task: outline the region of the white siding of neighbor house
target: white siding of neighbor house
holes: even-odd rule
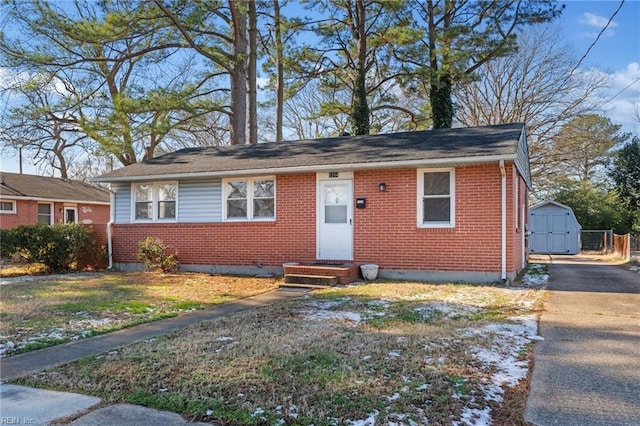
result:
[[[178,219],[179,222],[189,222],[193,223],[208,222],[220,222],[222,217],[222,205],[221,182],[220,178],[215,180],[199,181],[185,181],[179,182]]]
[[[111,189],[115,194],[115,206],[114,211],[115,223],[130,223],[131,219],[131,185],[128,183],[111,183]]]

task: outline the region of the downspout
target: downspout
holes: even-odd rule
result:
[[[500,160],[499,164],[501,175],[501,279],[504,284],[507,280],[506,270],[507,268],[506,262],[507,254],[507,222],[506,195],[506,188],[507,184],[504,160]]]
[[[111,192],[110,195],[110,219],[107,225],[107,239],[108,261],[108,270],[113,270],[113,262],[112,239],[112,226],[114,222],[115,216],[115,193]]]

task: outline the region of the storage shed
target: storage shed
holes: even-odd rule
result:
[[[580,236],[581,226],[578,222],[571,208],[565,205],[551,200],[547,200],[535,206],[530,209],[530,249],[531,253],[542,254],[577,254],[580,250]]]

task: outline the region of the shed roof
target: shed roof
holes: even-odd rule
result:
[[[98,177],[98,181],[110,182],[152,179],[201,177],[264,173],[281,173],[301,171],[328,171],[339,169],[387,168],[439,164],[465,164],[502,161],[514,161],[520,172],[530,187],[529,166],[524,123],[514,123],[502,125],[381,134],[257,144],[184,149],[115,170]]]
[[[13,173],[0,171],[0,197],[17,199],[21,198],[26,199],[33,199],[60,200],[80,202],[109,204],[110,198],[109,192],[81,181],[58,178],[24,174]]]

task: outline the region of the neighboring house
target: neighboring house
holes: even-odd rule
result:
[[[386,278],[488,282],[513,279],[526,263],[525,233],[530,175],[524,124],[437,130],[250,145],[184,149],[104,174],[96,180],[110,183],[113,194],[113,260],[117,268],[137,268],[136,253],[140,241],[155,235],[177,252],[182,269],[222,273],[282,273],[283,262],[354,263],[377,263],[380,267],[379,276]]]
[[[547,200],[530,208],[530,247],[531,253],[542,254],[578,254],[580,251],[580,245],[581,227],[576,218],[573,211],[570,207],[552,200]]]
[[[52,225],[60,222],[93,225],[96,230],[104,234],[110,217],[110,192],[82,182],[58,178],[2,172],[0,174],[0,228],[7,229],[22,225],[41,223]]]

